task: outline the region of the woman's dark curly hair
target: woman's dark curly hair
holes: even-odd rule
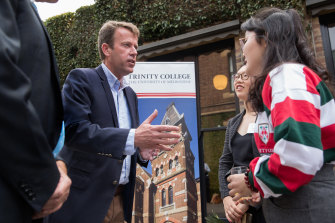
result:
[[[320,77],[328,86],[332,91],[330,76],[326,70],[317,62],[312,51],[309,46],[302,24],[300,17],[296,10],[292,9],[287,10],[283,10],[276,8],[264,8],[257,12],[256,14],[241,25],[241,29],[244,31],[251,31],[256,33],[256,40],[260,45],[261,37],[265,39],[267,45],[264,56],[262,71],[260,75],[256,77],[254,85],[250,88],[249,101],[255,110],[259,112],[264,110],[262,98],[262,91],[264,82],[268,73],[277,66],[283,63],[288,62],[304,64],[316,72]]]

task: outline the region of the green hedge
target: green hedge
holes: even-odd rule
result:
[[[284,9],[291,8],[295,8],[304,13],[304,0],[253,0],[168,0],[96,0],[95,5],[81,7],[74,13],[67,13],[50,18],[45,22],[55,48],[56,57],[58,62],[62,83],[70,70],[77,67],[95,67],[100,63],[96,46],[98,30],[106,20],[120,20],[132,22],[138,26],[141,32],[140,45],[146,42],[156,41],[202,28],[229,21],[236,19],[243,21],[248,18],[257,10],[263,7],[270,6],[276,6]]]

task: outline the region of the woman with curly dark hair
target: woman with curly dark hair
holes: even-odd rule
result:
[[[335,178],[333,170],[335,162],[335,105],[334,98],[331,92],[332,86],[329,74],[318,63],[309,47],[299,15],[294,9],[282,10],[275,8],[267,8],[260,11],[253,17],[243,23],[241,28],[245,31],[245,38],[240,39],[242,46],[247,68],[247,74],[258,74],[254,85],[250,91],[249,100],[258,114],[254,137],[261,157],[253,159],[249,165],[250,171],[245,175],[232,175],[228,177],[230,192],[231,197],[238,193],[234,200],[253,191],[261,192],[253,194],[253,201],[259,201],[258,193],[263,197],[263,210],[266,221],[271,223],[282,222],[302,222],[306,223],[313,222],[332,223],[335,218]]]

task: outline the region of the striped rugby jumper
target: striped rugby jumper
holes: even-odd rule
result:
[[[260,191],[261,195],[265,198],[272,197],[276,197],[296,191],[300,187],[310,182],[318,170],[320,170],[324,163],[335,163],[335,104],[334,99],[329,90],[319,76],[306,66],[299,64],[288,63],[279,66],[270,72],[265,81],[263,88],[262,96],[264,105],[264,112],[259,113],[256,123],[254,135],[258,150],[263,155],[251,161],[250,166],[249,180],[252,185]]]

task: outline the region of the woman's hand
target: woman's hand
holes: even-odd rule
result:
[[[230,190],[229,194],[232,198],[233,196],[233,201],[237,201],[242,197],[247,197],[251,196],[251,191],[247,186],[244,179],[245,175],[243,174],[233,174],[228,177],[227,180],[229,182],[228,187]]]
[[[243,204],[255,207],[261,204],[261,196],[259,192],[252,192],[252,196],[250,197],[244,197],[240,198],[237,202],[237,204]]]
[[[229,222],[233,222],[238,223],[240,222],[243,215],[248,209],[248,205],[242,204],[240,204],[236,205],[236,204],[230,196],[228,196],[223,199],[225,214],[225,215]]]

